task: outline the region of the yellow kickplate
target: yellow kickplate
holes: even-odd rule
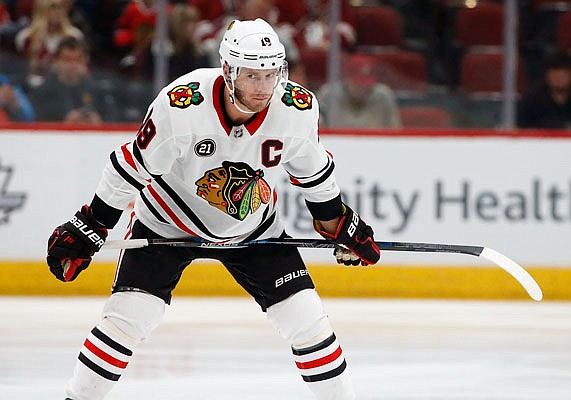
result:
[[[400,265],[384,265],[372,267],[348,267],[325,265],[310,265],[309,269],[319,293],[326,297],[415,298],[486,299],[528,299],[526,292],[512,277],[499,268],[466,266],[447,266],[443,267]],[[39,262],[3,261],[0,265],[0,295],[109,295],[115,272],[115,264],[95,262],[73,282],[63,283],[53,277],[44,263]],[[246,294],[233,280],[229,273],[219,263],[197,263],[186,269],[175,292],[175,296],[242,296]],[[571,268],[526,268],[544,290],[544,300],[571,300]]]

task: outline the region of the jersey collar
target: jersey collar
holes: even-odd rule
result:
[[[224,80],[222,76],[220,76],[214,81],[213,92],[213,103],[219,120],[227,135],[230,135],[233,125],[226,111],[224,103]],[[251,136],[258,130],[262,123],[264,121],[269,109],[269,104],[265,109],[260,112],[253,115],[247,122],[243,124]]]

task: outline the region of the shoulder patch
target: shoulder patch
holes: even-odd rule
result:
[[[287,106],[292,106],[300,110],[307,110],[312,108],[313,97],[309,91],[303,87],[298,85],[293,85],[292,83],[288,82],[285,88],[285,92],[280,100]]]
[[[204,98],[200,92],[198,91],[200,84],[199,82],[192,82],[186,85],[179,85],[175,87],[167,93],[170,101],[170,106],[183,109],[188,107],[191,105],[198,105],[204,101]]]

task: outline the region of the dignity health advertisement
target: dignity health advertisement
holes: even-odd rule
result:
[[[525,265],[562,268],[571,267],[571,247],[567,243],[571,219],[571,137],[509,134],[471,133],[404,135],[394,132],[353,136],[350,131],[323,134],[319,140],[334,157],[336,177],[345,202],[357,211],[374,230],[376,240],[443,243],[485,246],[498,250]],[[114,148],[134,139],[136,130],[100,130],[81,131],[51,129],[42,131],[0,130],[0,260],[39,260],[44,258],[46,241],[53,228],[71,217],[81,205],[90,202],[102,170]],[[316,237],[304,200],[285,174],[277,190],[280,214],[289,235],[297,238]],[[465,255],[392,253],[383,255],[384,261],[394,264],[469,264]],[[309,261],[331,260],[330,250],[303,250]],[[128,213],[124,213],[123,219],[109,236],[119,240],[125,233]],[[116,251],[103,251],[96,256],[101,260],[115,260]]]

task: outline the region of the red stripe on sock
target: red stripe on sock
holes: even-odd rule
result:
[[[97,347],[93,343],[86,339],[83,345],[88,349],[94,354],[101,359],[110,364],[116,367],[123,369],[128,365],[128,363],[115,358]]]
[[[296,362],[297,367],[300,369],[307,369],[319,367],[325,365],[334,361],[341,356],[342,350],[340,346],[333,352],[329,355],[323,357],[318,359],[306,362]]]

